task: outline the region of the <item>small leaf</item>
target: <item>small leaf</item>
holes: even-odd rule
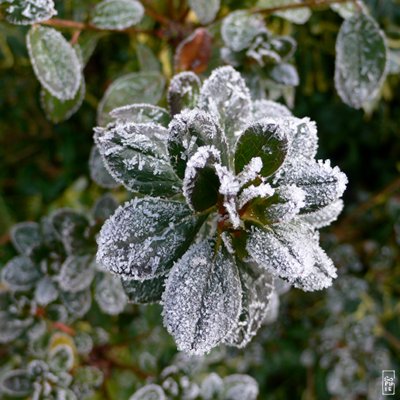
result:
[[[170,121],[170,117],[168,112],[163,108],[155,106],[148,104],[131,104],[114,109],[110,112],[110,116],[120,122],[143,123],[151,123],[151,122],[159,124],[167,128]]]
[[[275,84],[292,87],[299,85],[299,77],[296,69],[293,65],[286,63],[281,63],[272,67],[268,72],[268,78],[272,80]]]
[[[74,358],[73,349],[68,345],[64,344],[60,344],[52,348],[49,353],[49,358],[48,362],[51,370],[57,373],[57,372],[68,371],[72,369],[74,362]]]
[[[265,25],[262,16],[259,14],[252,14],[243,10],[231,12],[227,17],[225,17],[222,23],[221,32],[222,37],[226,45],[234,51],[238,52],[248,48],[253,40],[257,35],[265,30]]]
[[[127,303],[127,297],[125,293],[120,280],[116,277],[108,273],[103,273],[99,281],[96,285],[95,292],[95,299],[101,310],[105,313],[111,315],[117,315],[121,313],[124,309]]]
[[[311,16],[311,10],[306,7],[300,7],[302,8],[275,12],[274,15],[278,16],[296,24],[304,24],[308,21]],[[267,8],[279,7],[289,5],[298,4],[302,3],[302,0],[259,0],[257,4],[258,7]]]
[[[27,371],[22,369],[18,369],[16,370],[8,371],[1,377],[0,384],[0,392],[6,395],[13,397],[23,397],[28,396],[32,393],[34,388],[33,383],[29,376]]]
[[[336,89],[343,102],[352,107],[358,109],[376,96],[380,89],[386,76],[387,56],[387,51],[384,34],[379,28],[378,24],[368,15],[361,13],[357,14],[344,21],[339,32],[336,43],[335,82]]]
[[[162,275],[171,268],[173,262],[184,253],[196,235],[199,226],[200,220],[193,216],[191,210],[183,203],[147,197],[149,198],[135,199],[118,208],[114,215],[104,224],[98,238],[98,248],[97,259],[99,264],[114,273],[129,279],[149,279]]]
[[[190,8],[194,11],[197,17],[201,24],[208,24],[214,20],[220,8],[220,0],[188,0]]]
[[[203,381],[201,385],[201,398],[205,400],[211,400],[223,398],[224,385],[222,380],[220,376],[215,373],[210,373]]]
[[[288,138],[285,132],[279,125],[263,121],[259,121],[249,126],[238,139],[235,151],[235,167],[236,173],[241,172],[244,168],[254,158],[259,157],[262,162],[262,168],[260,174],[265,177],[272,175],[279,169],[285,160],[289,146]]]
[[[241,309],[241,300],[240,296],[241,290],[237,267],[232,257],[221,248],[216,253],[210,242],[204,241],[198,244],[192,245],[180,260],[176,262],[169,275],[163,296],[164,310],[164,323],[168,331],[175,339],[178,349],[193,354],[200,355],[208,352],[222,341],[225,336],[232,330],[235,325]]]
[[[59,293],[55,285],[52,280],[49,276],[44,276],[38,283],[35,289],[35,300],[38,304],[42,306],[46,306],[57,299]]]
[[[201,90],[199,102],[199,107],[211,114],[218,120],[228,139],[229,146],[233,149],[237,138],[249,121],[251,114],[251,100],[249,91],[241,75],[230,66],[218,68],[214,70],[209,78],[205,81]]]
[[[208,66],[212,53],[212,37],[206,28],[197,28],[192,34],[179,44],[176,50],[174,61],[176,71],[192,71],[198,74],[205,72]]]
[[[124,185],[128,190],[145,194],[170,196],[178,192],[180,185],[180,181],[170,163],[167,147],[167,130],[160,125],[149,124],[117,123],[108,125],[105,129],[97,128],[95,132],[95,140],[108,170],[116,180]]]
[[[16,256],[7,263],[4,267],[1,272],[2,281],[9,286],[11,291],[24,291],[29,290],[34,287],[37,282],[40,278],[41,274],[38,269],[28,257],[24,256]]]
[[[131,396],[129,400],[167,400],[167,398],[164,391],[161,386],[154,384],[148,384],[137,391]]]
[[[93,366],[81,366],[76,369],[75,380],[74,384],[81,388],[82,386],[85,387],[95,388],[101,386],[104,380],[104,375],[102,371],[98,368]]]
[[[201,82],[198,76],[192,72],[182,72],[174,76],[171,81],[168,90],[168,101],[170,112],[172,116],[181,112],[186,109],[192,109],[196,107],[200,91]]]
[[[82,318],[89,310],[91,306],[92,298],[90,290],[86,289],[86,290],[74,293],[68,292],[61,292],[61,298],[62,302],[70,313],[72,317],[77,318]]]
[[[145,72],[152,71],[160,73],[161,71],[161,65],[158,59],[157,55],[154,54],[150,47],[142,43],[138,42],[136,46],[136,51],[140,66],[140,70]]]
[[[103,0],[95,6],[92,13],[91,22],[94,26],[100,29],[118,30],[122,30],[138,24],[142,19],[144,15],[144,8],[140,2],[135,0]]]
[[[81,291],[89,287],[94,278],[95,272],[94,261],[91,255],[85,255],[81,256],[70,255],[64,262],[59,273],[58,280],[59,285],[62,290],[73,293]]]
[[[39,223],[31,222],[23,222],[13,226],[10,233],[11,240],[15,248],[20,254],[29,256],[33,252],[31,251],[41,245],[42,240]]]
[[[227,377],[223,380],[225,388],[224,400],[244,400],[242,399],[251,400],[256,400],[258,396],[259,392],[258,385],[256,381],[251,377],[247,375],[235,374]]]
[[[28,25],[45,21],[53,17],[58,12],[55,10],[54,1],[52,0],[6,0],[5,3],[11,3],[6,10],[6,19],[11,23],[19,25]]]
[[[156,278],[142,281],[132,280],[121,280],[122,285],[126,294],[128,297],[128,301],[135,304],[143,304],[160,303],[165,287],[165,276],[161,276]]]
[[[8,343],[12,342],[21,335],[24,331],[32,326],[33,322],[33,318],[20,319],[16,319],[7,312],[3,311],[0,311],[0,327],[1,325],[0,334],[0,344]]]
[[[253,102],[253,118],[255,122],[259,120],[267,117],[271,117],[275,118],[292,116],[291,111],[285,106],[279,103],[270,100],[266,100],[262,99],[263,100],[257,100]]]
[[[89,161],[89,166],[90,176],[93,181],[102,188],[111,189],[118,187],[119,183],[115,181],[115,180],[108,171],[104,164],[103,160],[99,151],[96,145],[94,145],[91,150]]]
[[[139,103],[143,103],[156,104],[162,97],[165,84],[165,79],[161,74],[154,72],[139,72],[125,75],[115,80],[107,89],[98,107],[97,121],[100,126],[104,126],[112,120],[108,113],[116,108],[130,104]]]
[[[38,79],[44,88],[52,95],[61,100],[66,100],[73,99],[78,91],[81,84],[81,79],[82,75],[80,62],[75,51],[72,47],[60,33],[54,29],[41,26],[34,26],[29,31],[27,37],[27,43],[29,54],[34,71]]]
[[[92,210],[93,219],[97,222],[103,222],[111,216],[115,211],[118,207],[118,203],[111,194],[105,194],[97,200]]]

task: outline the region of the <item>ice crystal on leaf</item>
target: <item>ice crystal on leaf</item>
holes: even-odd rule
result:
[[[45,21],[57,14],[57,12],[55,9],[53,0],[5,0],[0,3],[5,3],[8,8],[6,8],[6,19],[10,22],[14,24],[23,25],[28,25]]]
[[[105,165],[112,176],[139,196],[120,207],[105,223],[98,238],[97,261],[102,267],[120,276],[129,301],[140,303],[162,302],[163,306],[164,324],[175,340],[179,349],[194,354],[204,354],[220,343],[242,347],[246,345],[264,322],[276,319],[278,283],[281,278],[290,285],[306,291],[320,290],[331,285],[336,273],[333,263],[319,246],[318,229],[336,219],[344,205],[340,199],[347,183],[347,177],[328,161],[315,161],[318,143],[316,124],[307,118],[298,119],[285,107],[270,100],[252,101],[247,86],[239,73],[229,66],[214,71],[202,86],[198,77],[189,71],[173,77],[168,95],[170,115],[160,107],[130,104],[111,112],[114,122],[96,130],[95,139]],[[232,397],[236,398],[232,387]]]

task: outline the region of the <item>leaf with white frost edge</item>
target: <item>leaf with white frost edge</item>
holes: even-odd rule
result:
[[[103,188],[109,189],[113,189],[119,186],[119,185],[108,171],[104,164],[103,160],[99,151],[96,145],[94,145],[91,150],[89,160],[89,170],[91,179],[98,185]]]
[[[64,262],[58,276],[58,282],[61,289],[65,291],[73,293],[81,291],[89,287],[94,278],[95,272],[94,261],[92,255],[84,255],[80,256],[70,255]]]
[[[258,385],[254,378],[250,377],[249,375],[239,374],[235,374],[226,377],[223,381],[225,388],[224,400],[244,400],[242,399],[251,400],[256,400],[258,396],[259,392]]]
[[[203,381],[201,385],[201,395],[203,400],[210,400],[222,398],[224,387],[223,380],[218,374],[214,373],[210,373]]]
[[[161,125],[167,128],[170,121],[170,116],[166,109],[156,106],[149,104],[131,104],[125,106],[119,107],[115,109],[110,112],[110,116],[119,122],[144,123],[156,123]]]
[[[293,116],[292,115],[291,111],[285,106],[281,104],[271,100],[260,99],[262,100],[255,100],[253,103],[253,120],[256,121],[268,117],[275,117],[273,118]]]
[[[28,257],[24,256],[16,256],[7,263],[4,267],[1,272],[1,277],[3,282],[9,286],[11,291],[24,291],[29,290],[34,287],[37,282],[40,278],[41,274],[38,269]]]
[[[33,323],[33,319],[31,317],[23,320],[18,319],[14,319],[9,313],[4,311],[0,311],[0,324],[1,328],[0,333],[0,344],[8,343],[14,340],[20,336],[27,328],[30,328]]]
[[[38,304],[42,306],[46,306],[57,299],[59,294],[57,288],[52,280],[49,276],[44,276],[38,283],[35,289],[35,300]]]
[[[75,318],[82,318],[89,310],[91,306],[92,301],[92,297],[91,292],[88,288],[84,290],[79,292],[74,293],[68,292],[61,292],[61,298],[62,302],[67,309],[71,316]]]
[[[91,18],[91,23],[99,29],[122,30],[138,24],[142,19],[144,15],[144,8],[140,2],[135,0],[103,0],[94,7]]]
[[[27,37],[27,45],[29,54],[33,69],[42,86],[52,95],[61,100],[68,100],[74,98],[80,87],[82,75],[80,62],[75,51],[68,41],[55,29],[41,26],[34,26],[29,31]]]
[[[48,359],[50,369],[55,372],[69,371],[73,367],[74,361],[74,357],[73,350],[70,345],[64,344],[60,344],[50,349],[49,355],[49,361]]]
[[[57,14],[53,0],[6,0],[5,3],[11,3],[6,10],[6,19],[11,23],[19,25],[29,25],[42,22],[48,20]]]
[[[24,222],[16,224],[12,228],[10,234],[11,239],[12,243],[15,248],[20,254],[29,256],[34,248],[40,246],[42,239],[40,229],[40,225],[35,222]]]
[[[208,24],[214,20],[220,8],[220,0],[188,0],[190,8],[194,11],[201,24]]]
[[[141,388],[132,395],[129,400],[167,400],[167,398],[164,391],[161,386],[154,384],[149,384]]]
[[[131,280],[121,280],[122,286],[128,298],[128,302],[135,304],[148,304],[157,303],[161,302],[162,294],[165,289],[165,284],[166,276],[161,276],[156,278],[144,280],[145,281]]]
[[[144,194],[169,196],[179,192],[181,182],[170,164],[167,147],[167,130],[160,125],[152,123],[145,124],[121,123],[109,124],[106,128],[95,128],[95,140],[107,168],[116,181],[124,185],[128,190]]]
[[[199,107],[213,115],[218,120],[220,125],[226,134],[229,147],[233,149],[238,136],[239,136],[251,117],[251,102],[250,93],[241,75],[230,66],[226,66],[215,69],[210,76],[204,83],[201,89],[199,101]]]
[[[193,215],[191,210],[184,203],[147,197],[133,200],[119,207],[112,217],[104,224],[97,240],[98,244],[97,262],[111,272],[126,278],[142,280],[149,279],[162,275],[171,268],[174,261],[182,256],[194,238],[203,220]]]
[[[268,72],[268,78],[276,84],[285,86],[294,87],[299,85],[299,76],[296,68],[292,64],[286,63],[281,63],[272,67]]]
[[[241,309],[241,289],[237,266],[233,258],[221,247],[215,254],[214,246],[206,240],[198,244],[192,245],[180,260],[176,262],[169,275],[163,297],[163,308],[164,324],[168,331],[175,339],[178,349],[193,354],[201,355],[206,353],[221,342],[228,333],[234,328]]]
[[[278,16],[296,24],[304,24],[308,21],[312,14],[310,8],[302,7],[302,8],[290,10],[280,11],[275,12],[274,15]],[[259,0],[257,4],[258,7],[267,8],[284,6],[286,5],[300,3],[303,1],[301,0]]]
[[[344,204],[342,200],[338,200],[325,207],[313,212],[307,213],[303,213],[296,218],[301,222],[299,223],[304,223],[308,224],[317,229],[319,229],[329,225],[333,222],[337,220],[338,217],[343,210]]]
[[[8,395],[12,397],[22,397],[29,396],[33,391],[33,383],[27,371],[22,369],[18,369],[6,372],[1,378],[0,383],[0,390],[2,394]]]
[[[387,69],[387,50],[385,36],[373,18],[363,13],[358,13],[344,21],[337,36],[336,47],[335,76],[335,86],[337,91],[343,102],[352,107],[358,109],[377,95],[386,77]]]
[[[117,315],[121,313],[124,309],[127,303],[127,297],[124,291],[120,280],[116,277],[107,272],[108,273],[103,273],[96,285],[95,292],[95,299],[101,310],[105,313],[111,315]]]

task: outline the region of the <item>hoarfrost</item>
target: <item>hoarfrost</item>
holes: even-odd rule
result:
[[[342,211],[344,206],[343,200],[338,200],[318,210],[313,212],[307,213],[301,214],[303,215],[298,216],[298,221],[306,223],[317,229],[324,227],[329,225],[336,220]]]
[[[190,8],[194,11],[201,24],[207,24],[214,20],[220,8],[220,0],[188,0]]]
[[[311,16],[311,10],[306,7],[301,7],[303,8],[292,10],[278,11],[273,14],[296,24],[303,24],[307,22]],[[292,4],[296,4],[302,3],[302,0],[259,0],[257,4],[258,7],[266,7],[264,8],[278,7]]]
[[[241,209],[245,205],[251,201],[257,198],[264,198],[272,196],[276,191],[268,184],[261,184],[257,186],[251,185],[245,188],[240,195],[238,199],[238,209]]]
[[[192,109],[196,106],[200,92],[201,82],[197,75],[190,71],[185,71],[187,72],[182,72],[174,76],[171,80],[168,90],[168,102],[170,110],[171,116],[179,113],[186,109]]]
[[[50,277],[44,276],[38,283],[35,289],[35,300],[40,306],[45,306],[56,300],[58,296],[58,291],[56,286]]]
[[[41,244],[41,236],[40,227],[38,223],[32,222],[22,222],[24,223],[19,223],[13,226],[10,233],[11,240],[15,248],[20,254],[24,255],[29,256],[34,248]]]
[[[292,116],[291,111],[285,106],[279,103],[269,100],[261,99],[263,100],[257,100],[253,102],[253,120],[256,121],[268,117],[272,117],[276,118],[281,117],[288,117]]]
[[[45,21],[51,18],[57,14],[53,0],[5,0],[4,3],[9,4],[6,10],[6,19],[10,22],[14,24],[23,25],[28,25]]]
[[[111,315],[117,315],[121,313],[124,309],[127,303],[127,297],[122,286],[120,279],[114,276],[107,272],[108,273],[103,273],[96,286],[95,291],[95,299],[101,310],[105,313]]]
[[[110,116],[115,119],[119,122],[142,123],[156,123],[161,125],[167,127],[170,119],[169,115],[166,109],[154,105],[148,104],[140,104],[136,103],[119,107],[115,109],[110,112]]]

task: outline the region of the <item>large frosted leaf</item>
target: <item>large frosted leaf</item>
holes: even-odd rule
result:
[[[103,312],[110,315],[117,315],[121,313],[124,309],[127,303],[127,297],[122,286],[120,279],[108,273],[104,273],[97,283],[95,290],[95,298],[97,303]]]
[[[306,7],[302,7],[298,9],[288,10],[275,12],[274,14],[280,17],[292,22],[296,24],[303,24],[307,22],[311,16],[311,10]],[[267,8],[271,8],[283,6],[287,5],[296,4],[302,3],[302,0],[259,0],[257,4],[258,7]]]
[[[112,189],[118,187],[119,185],[108,171],[104,164],[103,160],[99,151],[96,145],[94,145],[91,150],[89,161],[89,166],[90,176],[93,181],[98,185],[103,188]]]
[[[154,384],[149,384],[141,388],[132,395],[129,400],[167,400],[167,398],[164,391],[161,386]]]
[[[97,127],[95,137],[96,142],[107,168],[116,181],[120,182],[129,190],[145,194],[158,195],[172,195],[179,190],[180,182],[170,163],[167,148],[167,130],[160,125],[149,124],[117,123],[108,125],[107,129]]]
[[[23,222],[13,226],[10,233],[12,243],[16,249],[20,254],[27,255],[29,256],[31,254],[32,250],[39,246],[40,246],[42,240],[41,236],[40,227],[38,223],[32,222]]]
[[[76,256],[71,254],[64,262],[61,268],[58,278],[59,285],[62,290],[75,293],[83,290],[90,286],[95,274],[95,270],[93,257],[90,255]]]
[[[89,311],[92,302],[92,298],[91,291],[88,289],[78,292],[74,293],[68,292],[61,292],[61,298],[62,302],[74,319],[75,318],[81,318]]]
[[[55,9],[53,0],[6,0],[2,2],[10,4],[6,10],[6,19],[10,22],[14,24],[23,25],[28,25],[45,21],[57,14],[57,12]]]
[[[95,6],[92,13],[91,22],[93,25],[100,29],[119,30],[123,30],[139,23],[142,19],[144,15],[144,8],[140,2],[135,0],[103,0]]]
[[[233,258],[224,250],[220,248],[216,253],[210,241],[204,241],[190,247],[183,257],[175,264],[169,275],[163,297],[164,309],[164,323],[168,331],[175,339],[179,350],[200,355],[208,352],[222,341],[225,336],[234,328],[241,309],[241,289],[237,266]]]
[[[336,45],[335,82],[336,89],[343,102],[352,107],[359,109],[367,102],[374,98],[379,91],[386,76],[387,54],[387,50],[384,35],[375,21],[368,15],[361,13],[357,14],[344,21],[341,27],[337,38]]]
[[[184,253],[192,241],[198,229],[199,220],[192,215],[192,211],[184,204],[179,202],[163,200],[158,198],[144,198],[132,200],[119,208],[114,214],[103,226],[98,239],[98,248],[97,259],[99,264],[114,273],[130,279],[149,279],[163,274],[171,268],[173,262]]]
[[[131,280],[121,280],[123,288],[125,292],[128,297],[128,301],[135,304],[141,304],[160,303],[165,287],[165,276],[161,276],[156,278],[143,281]]]
[[[98,107],[98,112],[97,121],[99,125],[103,126],[112,121],[112,118],[107,114],[116,108],[127,105],[137,103],[145,103],[156,104],[162,97],[165,84],[165,80],[163,76],[156,72],[139,72],[125,75],[115,80],[107,89]]]
[[[111,117],[121,122],[144,123],[149,123],[151,122],[159,124],[165,127],[167,127],[170,121],[169,113],[163,108],[156,106],[148,104],[132,104],[117,108],[110,112]]]
[[[261,15],[257,14],[255,15],[243,10],[230,13],[227,17],[224,18],[221,29],[221,35],[226,45],[234,51],[240,51],[248,48],[253,40],[257,35],[265,30],[265,25]]]
[[[219,10],[220,6],[220,0],[188,0],[189,4],[191,8],[195,13],[197,17],[202,24],[207,24],[214,20]]]
[[[283,129],[277,124],[262,121],[251,124],[238,139],[235,151],[235,167],[236,173],[241,172],[250,162],[253,158],[258,157],[261,159],[262,163],[261,175],[265,177],[269,176],[276,172],[283,163],[288,152],[289,144],[287,135]]]
[[[36,283],[40,279],[41,275],[38,269],[27,256],[17,256],[10,260],[4,267],[1,272],[2,281],[8,285],[12,291],[23,291],[31,289]]]
[[[256,400],[258,396],[259,392],[258,385],[254,378],[253,378],[248,375],[236,374],[227,377],[223,380],[225,388],[224,400],[244,400],[242,399],[251,400]]]
[[[217,68],[213,71],[211,75],[204,83],[200,93],[199,106],[204,110],[212,114],[219,122],[220,126],[224,129],[227,136],[230,147],[233,148],[237,138],[251,117],[251,100],[249,91],[241,75],[230,66]]]
[[[34,71],[38,79],[44,88],[52,95],[61,100],[68,100],[74,98],[80,87],[82,74],[80,62],[74,49],[64,37],[59,32],[54,29],[41,26],[34,26],[30,30],[27,36],[27,43],[29,54]]]
[[[187,72],[182,72],[174,76],[171,80],[168,90],[168,102],[171,114],[172,115],[178,114],[185,109],[192,109],[196,106],[198,98],[200,91],[201,81],[197,75],[190,71],[185,71]]]
[[[18,369],[16,370],[8,371],[1,377],[0,384],[0,392],[6,395],[13,397],[23,397],[28,396],[32,393],[34,388],[32,380],[27,371],[22,369]]]

